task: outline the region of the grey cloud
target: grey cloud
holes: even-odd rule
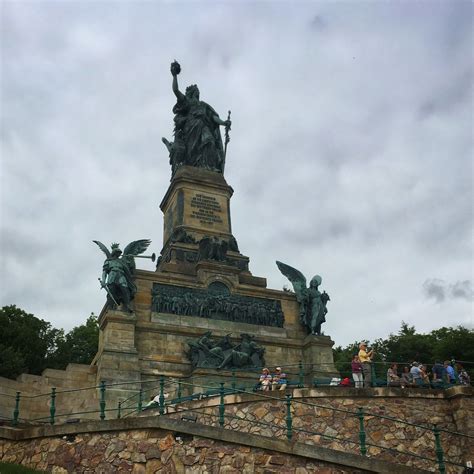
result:
[[[423,291],[426,297],[436,300],[434,302],[440,303],[448,299],[460,299],[468,301],[472,301],[474,293],[471,280],[458,281],[454,284],[450,284],[443,280],[439,279],[428,279],[423,284]]]
[[[459,76],[455,78],[449,83],[436,90],[431,98],[425,100],[419,107],[418,114],[421,119],[425,119],[437,114],[450,111],[457,106],[461,106],[472,99],[472,69],[466,66],[466,70],[462,72]]]
[[[467,301],[472,301],[474,294],[472,286],[472,282],[468,280],[459,281],[454,284],[450,285],[450,293],[453,298],[457,298],[464,299]]]
[[[437,303],[441,303],[446,299],[447,287],[446,283],[442,280],[438,279],[428,279],[423,284],[423,290],[426,297],[434,299]]]
[[[315,14],[309,23],[310,29],[317,31],[322,31],[327,28],[327,22],[321,15]]]

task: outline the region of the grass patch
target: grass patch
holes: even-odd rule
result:
[[[0,474],[40,474],[44,473],[44,471],[40,471],[25,467],[20,465],[8,463],[0,462]]]

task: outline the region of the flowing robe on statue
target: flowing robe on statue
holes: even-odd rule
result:
[[[320,334],[321,330],[321,325],[326,321],[325,316],[327,312],[326,307],[322,299],[321,294],[318,290],[314,288],[310,288],[309,290],[310,306],[309,319],[307,322],[309,328],[312,334]]]
[[[177,154],[176,159],[179,163],[204,168],[222,173],[224,166],[224,151],[219,126],[214,120],[214,116],[219,116],[211,106],[197,99],[184,96],[176,102],[176,104],[173,109],[175,116],[174,120],[175,124],[175,142],[174,146]]]

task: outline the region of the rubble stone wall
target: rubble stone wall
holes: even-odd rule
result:
[[[178,437],[160,430],[136,430],[118,433],[99,433],[83,434],[67,438],[47,438],[17,442],[4,442],[0,447],[0,459],[5,462],[19,463],[30,468],[57,473],[86,473],[99,472],[103,474],[121,472],[146,473],[226,473],[230,474],[288,472],[303,474],[319,471],[329,474],[340,474],[366,471],[339,467],[331,464],[275,452],[196,437]]]

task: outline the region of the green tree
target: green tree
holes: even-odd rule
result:
[[[430,334],[434,341],[434,350],[433,352],[434,358],[441,361],[454,359],[465,363],[467,367],[469,366],[474,370],[474,331],[460,326],[453,328],[448,328],[444,327],[433,331]]]
[[[0,326],[2,330],[0,334],[0,376],[13,378],[24,372],[39,375],[47,366],[48,357],[55,352],[63,335],[63,331],[53,328],[50,323],[29,314],[14,305],[10,305],[0,308]]]
[[[50,366],[57,368],[64,369],[68,363],[90,364],[97,352],[98,347],[99,329],[97,317],[92,313],[87,320],[85,324],[75,327],[71,331],[67,333],[63,340],[59,342],[56,352],[49,358]]]
[[[40,375],[45,368],[65,369],[69,363],[90,364],[97,352],[99,332],[97,317],[91,313],[85,324],[75,327],[65,335],[62,329],[53,328],[51,324],[24,311],[11,304],[0,309],[0,326],[2,330],[0,334],[0,376],[14,378],[23,373]]]

